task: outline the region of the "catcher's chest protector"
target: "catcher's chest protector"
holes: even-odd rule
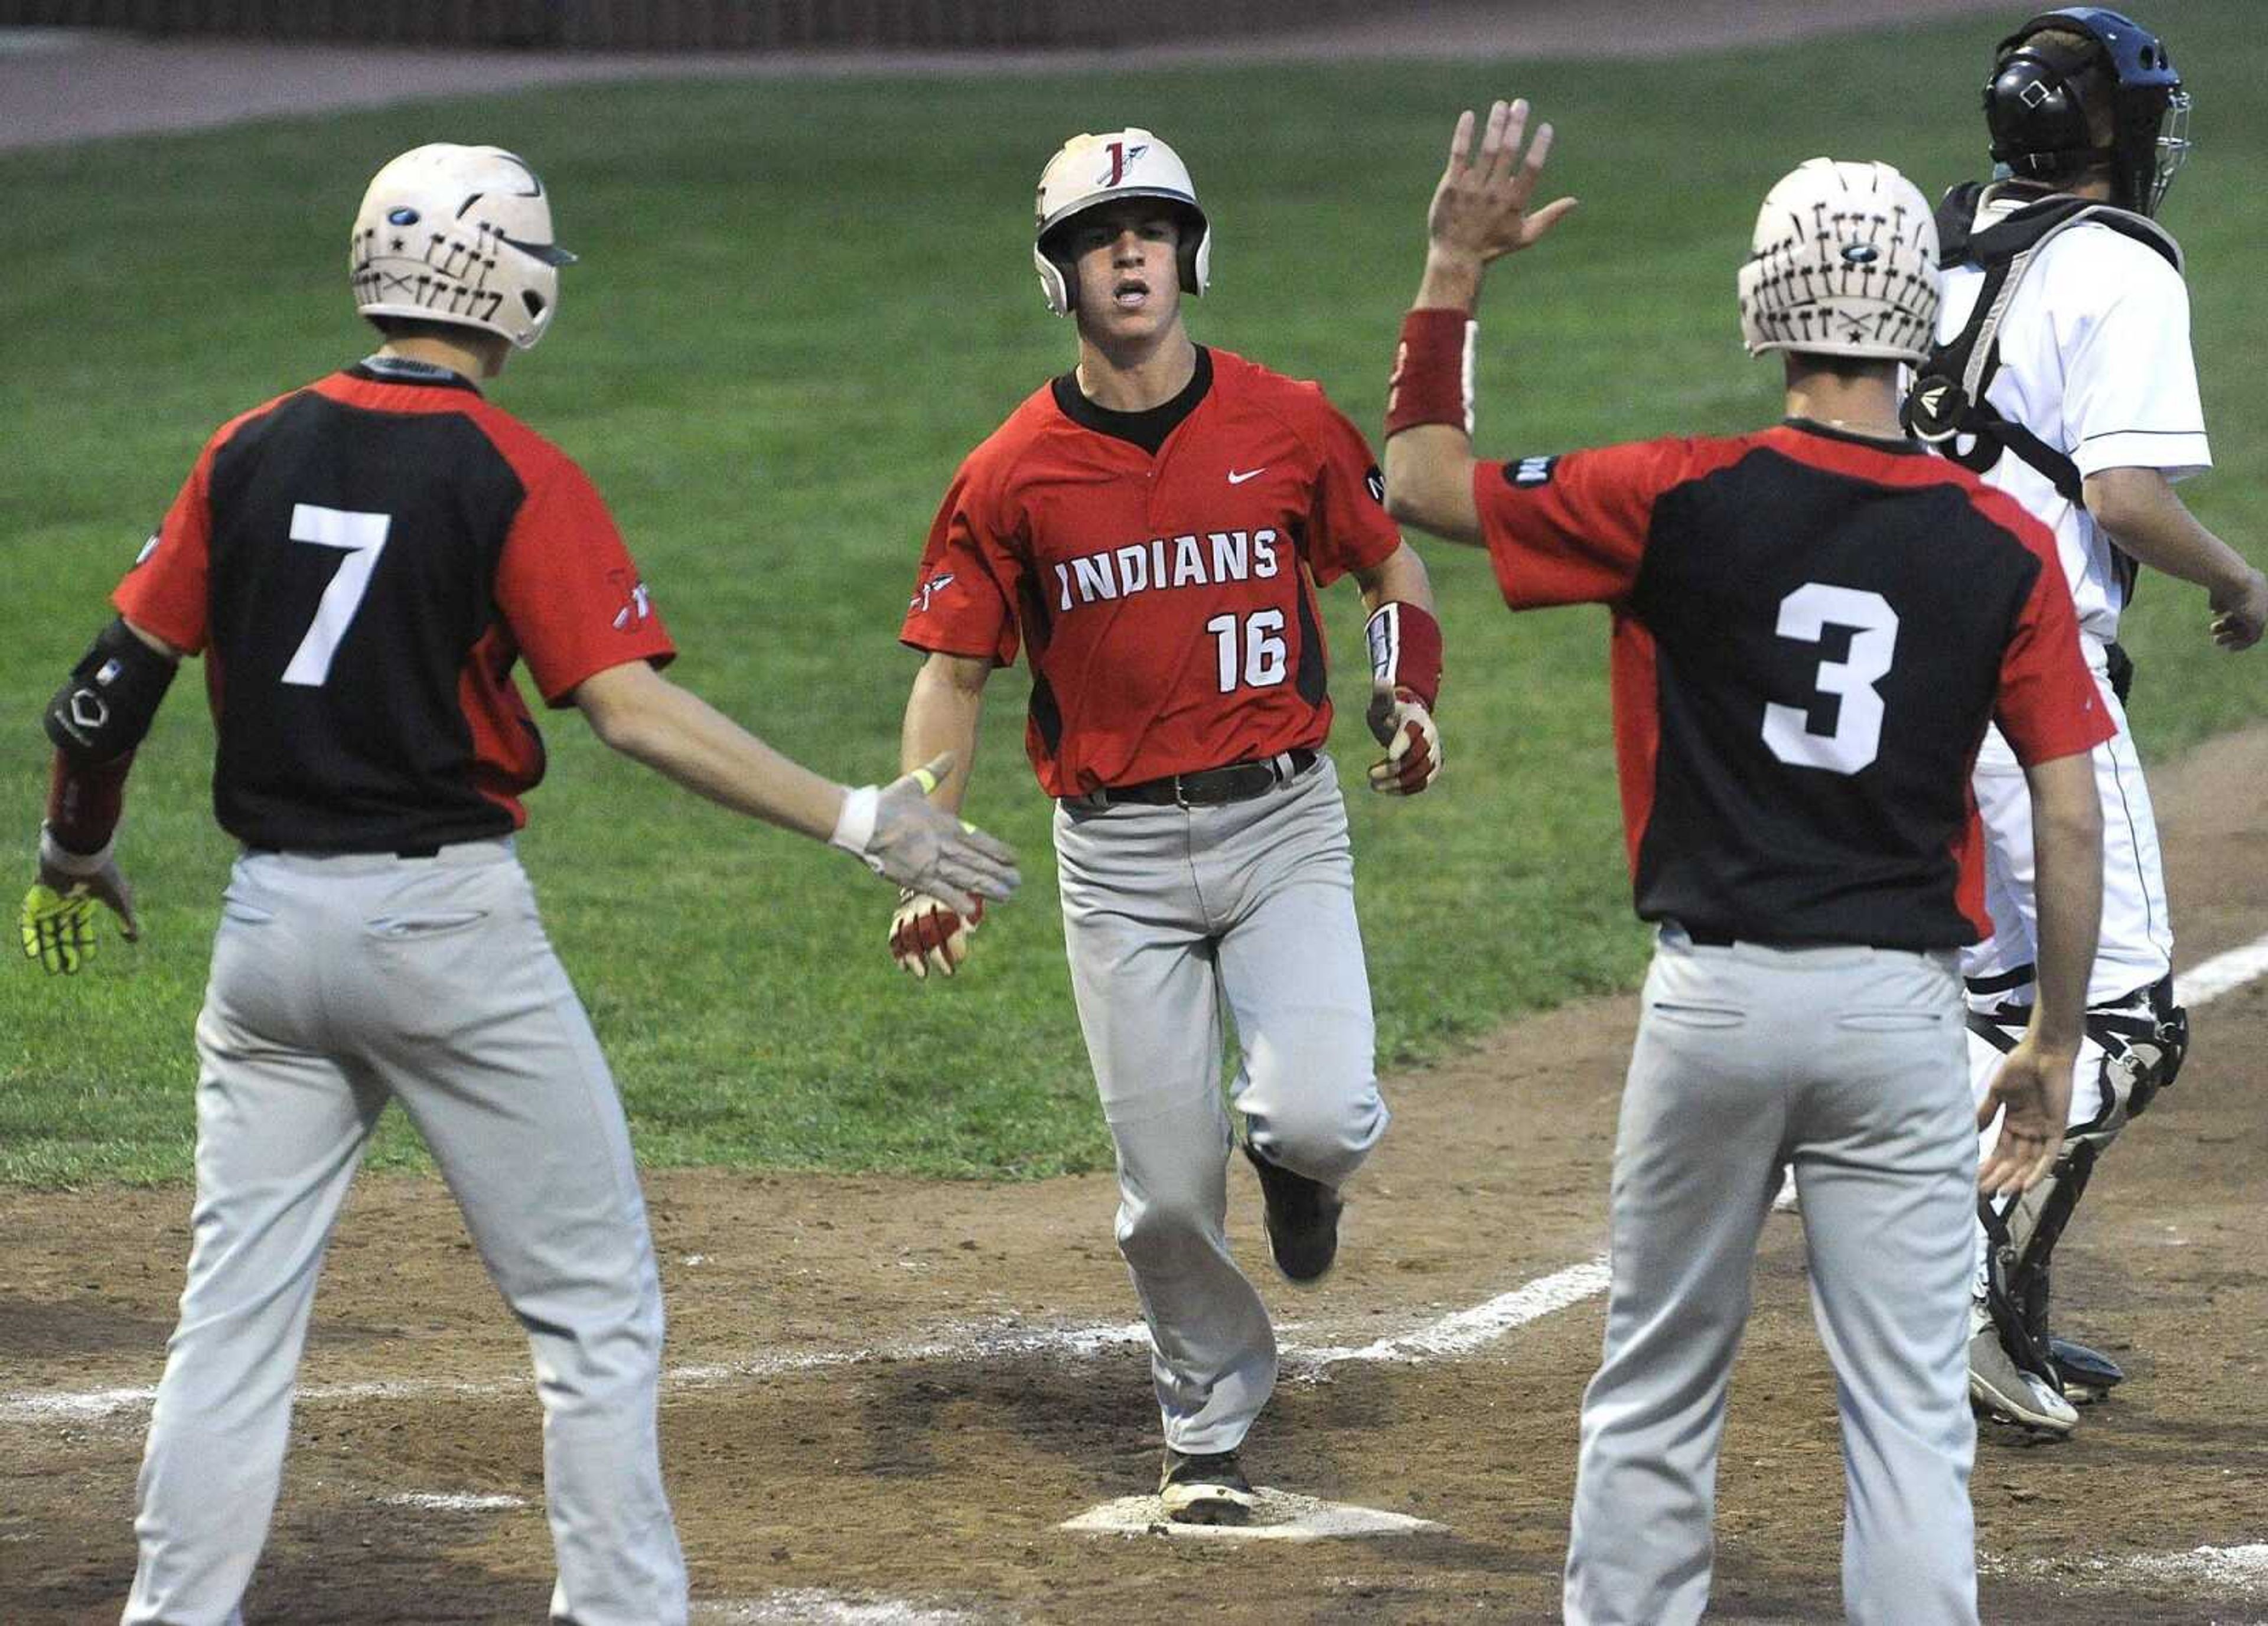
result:
[[[2075,197],[2057,198],[2021,209],[2012,217],[1978,232],[1973,226],[1984,185],[1971,181],[1953,188],[1937,211],[1941,268],[1977,265],[1985,276],[1964,327],[1934,348],[1919,367],[1904,407],[1904,422],[1916,437],[1980,475],[1993,467],[2004,452],[2012,452],[2051,482],[2060,495],[2075,505],[2082,505],[2080,476],[2072,459],[1999,412],[1984,398],[1999,363],[1998,335],[2004,317],[2030,267],[2047,243],[2067,230],[2090,222],[2102,224],[2146,245],[2166,258],[2178,274],[2184,269],[2181,249],[2171,236],[2146,217],[2105,203]],[[1955,444],[1964,435],[1974,438],[1965,451]]]

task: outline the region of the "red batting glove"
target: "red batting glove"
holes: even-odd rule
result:
[[[1367,779],[1372,791],[1384,794],[1409,796],[1422,793],[1440,773],[1442,764],[1442,751],[1437,726],[1425,703],[1408,687],[1380,688],[1374,691],[1366,719],[1374,736],[1388,748],[1386,756],[1368,768]]]
[[[942,901],[927,894],[902,889],[888,937],[889,950],[900,967],[922,981],[933,970],[950,978],[968,953],[968,938],[983,917],[983,901],[978,898],[972,912],[964,916]]]

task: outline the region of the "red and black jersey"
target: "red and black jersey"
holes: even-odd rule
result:
[[[1991,930],[1983,905],[1970,769],[1988,722],[1996,718],[2021,760],[2032,763],[2088,750],[2114,732],[2078,645],[2073,609],[2051,534],[2016,504],[1958,467],[1911,448],[1794,423],[1738,438],[1649,442],[1477,467],[1473,487],[1499,585],[1513,608],[1600,601],[1613,608],[1612,685],[1626,834],[1639,915],[1712,934],[1789,944],[1854,944],[1918,950],[1958,946]]]
[[[1314,384],[1292,380],[1226,352],[1200,348],[1187,408],[1160,441],[1145,445],[1140,424],[1105,426],[1102,415],[1062,379],[1035,393],[961,465],[934,520],[901,636],[914,648],[1010,663],[1027,646],[1033,671],[1027,749],[1049,794],[1074,795],[1320,745],[1329,730],[1325,649],[1314,592],[1347,570],[1381,564],[1400,544],[1369,445]]]
[[[544,772],[542,741],[510,673],[523,654],[546,701],[557,706],[593,673],[632,660],[666,661],[674,651],[603,502],[573,460],[447,372],[374,361],[333,375],[233,420],[216,433],[113,602],[128,619],[189,653],[203,652],[218,741],[213,788],[218,822],[248,846],[330,852],[407,850],[510,833],[526,820],[519,798]]]

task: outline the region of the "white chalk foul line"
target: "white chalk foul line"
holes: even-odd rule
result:
[[[665,1370],[666,1387],[690,1388],[734,1384],[825,1369],[893,1362],[917,1363],[1030,1357],[1090,1359],[1115,1349],[1146,1346],[1149,1333],[1142,1322],[1084,1328],[982,1329],[961,1336],[850,1350],[765,1351],[733,1362],[681,1365]],[[1282,1352],[1300,1373],[1310,1376],[1332,1365],[1351,1362],[1410,1363],[1466,1354],[1519,1326],[1604,1289],[1604,1259],[1555,1273],[1470,1309],[1456,1312],[1409,1332],[1360,1346],[1307,1347],[1287,1340]],[[0,1424],[94,1421],[147,1409],[155,1396],[154,1386],[132,1386],[97,1390],[0,1393]],[[531,1383],[523,1380],[397,1380],[303,1385],[296,1402],[308,1405],[453,1396],[482,1398],[526,1393]]]
[[[1410,1363],[1467,1355],[1520,1327],[1606,1291],[1609,1279],[1608,1259],[1603,1255],[1537,1279],[1471,1308],[1454,1313],[1416,1330],[1359,1346],[1292,1351],[1302,1367],[1316,1372],[1342,1362]]]
[[[1283,1347],[1297,1375],[1314,1376],[1335,1365],[1355,1362],[1410,1363],[1468,1355],[1518,1327],[1594,1296],[1608,1286],[1608,1263],[1602,1256],[1535,1280],[1471,1308],[1449,1314],[1425,1326],[1361,1346]],[[717,1385],[865,1363],[1048,1356],[1090,1358],[1108,1350],[1146,1342],[1146,1330],[1139,1322],[1095,1328],[982,1333],[974,1336],[860,1350],[764,1352],[737,1362],[677,1366],[664,1373],[670,1387]],[[154,1387],[137,1386],[88,1391],[0,1393],[0,1424],[89,1421],[146,1408],[154,1397]],[[404,1380],[304,1386],[298,1401],[318,1404],[444,1395],[492,1396],[525,1391],[525,1381]],[[2250,944],[2214,956],[2176,975],[2183,1003],[2198,1008],[2268,974],[2268,934]]]
[[[2176,976],[2176,996],[2184,1005],[2193,1007],[2207,1004],[2268,974],[2268,934],[2250,944],[2215,956]]]
[[[761,1598],[731,1600],[697,1600],[691,1605],[691,1616],[697,1621],[761,1626],[973,1626],[981,1617],[952,1609],[928,1607],[886,1598],[844,1594],[820,1589],[784,1589]]]

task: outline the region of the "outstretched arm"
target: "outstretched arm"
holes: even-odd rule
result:
[[[1476,121],[1470,110],[1461,115],[1428,214],[1426,261],[1418,297],[1403,328],[1389,396],[1384,468],[1389,511],[1397,519],[1458,542],[1478,545],[1483,540],[1479,514],[1472,496],[1471,403],[1473,316],[1486,267],[1494,260],[1534,246],[1577,204],[1565,196],[1531,211],[1529,206],[1554,139],[1552,126],[1542,125],[1521,155],[1529,109],[1525,100],[1492,104],[1476,153],[1471,148]]]
[[[2213,618],[2210,629],[2215,643],[2228,651],[2244,650],[2259,641],[2268,622],[2268,578],[2194,517],[2161,470],[2127,466],[2102,470],[2083,479],[2083,497],[2088,511],[2135,560],[2155,570],[2207,589]]]
[[[55,747],[46,816],[42,825],[37,879],[20,907],[19,931],[22,951],[52,973],[74,974],[96,949],[92,909],[98,901],[116,914],[127,941],[140,937],[132,889],[114,857],[114,836],[122,813],[124,789],[135,755],[173,677],[181,652],[153,633],[121,616],[104,630],[50,702],[43,722]]]
[[[930,805],[924,795],[953,769],[950,759],[933,761],[884,787],[845,789],[787,758],[641,660],[598,672],[578,686],[572,697],[604,742],[691,791],[736,811],[836,845],[858,856],[880,874],[973,909],[976,896],[1005,899],[1020,881],[1010,849]]]

